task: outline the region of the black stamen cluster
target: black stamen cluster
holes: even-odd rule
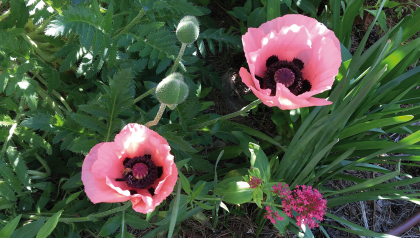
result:
[[[275,96],[276,92],[276,86],[277,82],[275,80],[275,75],[276,71],[282,68],[286,68],[290,70],[294,73],[295,77],[294,81],[292,85],[287,88],[296,96],[308,91],[310,91],[312,87],[309,81],[305,79],[303,79],[301,71],[304,67],[304,63],[299,59],[295,58],[291,61],[282,60],[280,61],[277,56],[274,55],[269,57],[266,61],[267,70],[264,73],[264,77],[255,76],[259,81],[261,89],[271,89],[271,96]]]
[[[162,168],[160,169],[155,165],[151,159],[151,155],[146,155],[142,156],[138,156],[128,160],[124,160],[123,164],[125,168],[123,175],[124,179],[129,187],[135,188],[138,189],[145,189],[147,188],[154,183],[156,179],[160,177],[161,175],[158,170],[162,170]],[[133,166],[138,163],[142,163],[145,164],[148,168],[148,173],[145,177],[141,179],[137,179],[133,176],[132,172]]]

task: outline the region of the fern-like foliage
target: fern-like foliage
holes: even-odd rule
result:
[[[242,42],[240,38],[240,37],[232,35],[228,33],[225,33],[225,29],[223,28],[219,28],[221,29],[208,29],[201,33],[200,34],[198,39],[197,42],[200,52],[203,57],[205,57],[206,53],[205,49],[204,40],[206,40],[210,51],[212,54],[216,54],[216,48],[214,42],[218,42],[218,52],[221,53],[224,47],[224,44],[226,48],[232,47],[236,50],[240,50],[242,47]]]

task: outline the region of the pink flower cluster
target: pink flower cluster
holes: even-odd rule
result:
[[[322,196],[317,189],[314,189],[310,186],[300,185],[302,186],[296,185],[295,190],[290,191],[288,185],[283,188],[280,182],[279,184],[273,186],[273,192],[279,195],[283,199],[282,204],[284,212],[286,213],[288,217],[293,217],[292,210],[300,214],[296,217],[297,223],[299,227],[303,224],[308,226],[310,228],[318,227],[318,222],[315,220],[322,221],[325,214],[327,200],[322,198]]]
[[[278,220],[282,221],[284,218],[279,216],[278,212],[273,213],[273,210],[268,206],[265,207],[265,208],[267,212],[265,216],[265,218],[270,220],[273,224],[277,224],[277,220]]]
[[[257,186],[261,184],[261,179],[257,177],[253,176],[249,182],[248,183],[250,186],[250,188],[254,188],[259,187]]]

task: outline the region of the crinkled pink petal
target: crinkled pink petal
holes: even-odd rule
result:
[[[262,24],[259,28],[249,28],[248,31],[242,38],[245,54],[249,65],[250,73],[243,69],[240,70],[240,74],[244,82],[262,102],[268,106],[276,106],[283,110],[289,110],[303,107],[327,105],[332,104],[324,99],[320,99],[311,97],[331,88],[337,74],[341,61],[341,53],[340,44],[333,32],[314,19],[301,15],[296,15],[290,14]],[[281,60],[286,60],[290,61],[296,57],[304,62],[304,67],[302,71],[302,76],[310,82],[312,87],[310,91],[297,96],[293,94],[283,84],[278,84],[276,88],[276,96],[270,96],[271,89],[261,89],[255,74],[262,78],[266,69],[265,62],[271,55],[275,55]]]
[[[83,163],[82,168],[82,174],[81,178],[85,188],[85,192],[89,198],[93,203],[105,202],[108,203],[123,202],[128,200],[131,198],[128,196],[122,195],[106,184],[106,177],[97,178],[92,171],[92,168],[95,162],[98,158],[101,150],[103,146],[108,146],[109,143],[101,143],[94,146],[86,157]]]

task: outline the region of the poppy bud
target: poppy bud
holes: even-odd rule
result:
[[[156,95],[159,102],[165,104],[170,105],[174,105],[173,108],[178,104],[182,103],[187,97],[189,92],[189,89],[187,85],[184,81],[182,74],[178,73],[173,73],[168,76],[159,83],[156,89]]]
[[[198,39],[199,31],[199,23],[197,19],[193,16],[185,16],[185,17],[181,19],[177,27],[176,34],[179,40],[183,43],[188,44],[193,42]]]

